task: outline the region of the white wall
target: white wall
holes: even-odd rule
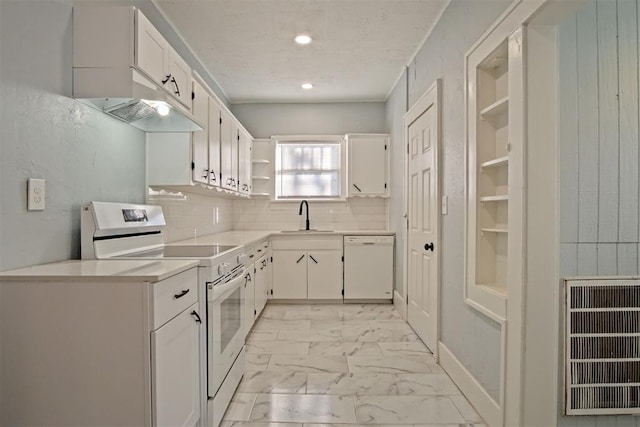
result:
[[[468,306],[463,302],[464,240],[465,201],[464,190],[465,162],[464,55],[479,37],[509,5],[512,1],[477,1],[453,0],[408,68],[408,103],[410,108],[438,78],[442,78],[442,133],[441,182],[442,194],[449,197],[448,215],[442,216],[441,340],[481,384],[494,399],[498,400],[500,388],[500,356],[501,334],[499,325]],[[396,124],[405,112],[401,102],[394,100],[388,104],[387,121]],[[393,180],[402,179],[396,170]]]
[[[404,201],[404,185],[403,181],[405,153],[405,143],[403,129],[403,116],[399,112],[407,110],[407,71],[403,72],[389,97],[385,106],[386,126],[390,135],[391,179],[389,206],[389,228],[396,232],[395,258],[396,262],[394,289],[401,295],[407,295],[404,286],[404,255],[406,220],[403,215],[405,210]]]
[[[385,118],[385,103],[325,103],[303,104],[288,103],[268,104],[234,104],[230,107],[232,112],[251,134],[255,138],[268,138],[274,135],[334,134],[357,133],[386,133]]]
[[[72,99],[72,1],[4,1],[0,3],[1,15],[1,70],[0,74],[1,96],[0,136],[1,146],[0,270],[79,257],[79,230],[80,204],[91,200],[137,202],[144,202],[144,133],[130,126],[96,111]],[[46,211],[42,212],[26,212],[26,182],[29,177],[47,179]]]
[[[639,158],[638,137],[639,123],[638,60],[639,56],[638,29],[640,6],[636,0],[592,0],[587,6],[559,27],[559,62],[560,228],[560,277],[592,275],[637,275],[639,271],[639,198],[638,168]],[[630,416],[568,417],[562,416],[561,400],[558,409],[558,424],[565,426],[640,426],[640,418]],[[562,368],[558,380],[559,396],[563,395]],[[559,354],[558,359],[561,365],[563,355]]]

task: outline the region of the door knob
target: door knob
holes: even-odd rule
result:
[[[432,242],[424,245],[424,249],[428,251],[434,251],[434,243]]]

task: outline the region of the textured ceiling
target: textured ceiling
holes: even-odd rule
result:
[[[444,0],[155,0],[155,2],[214,77],[232,103],[257,102],[384,101],[400,74],[433,25],[448,1]],[[303,32],[313,36],[313,43],[301,47],[293,42],[293,36]],[[302,82],[312,82],[316,88],[308,91],[299,88]]]

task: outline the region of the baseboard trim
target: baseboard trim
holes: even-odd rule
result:
[[[503,426],[503,421],[502,412],[500,407],[466,368],[442,342],[439,342],[439,363],[490,427],[491,426]]]
[[[404,320],[407,321],[407,306],[404,297],[401,295],[395,290],[394,289],[394,294],[393,303],[396,309],[397,309]]]

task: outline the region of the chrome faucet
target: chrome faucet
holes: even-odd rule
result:
[[[300,204],[299,211],[299,215],[302,215],[303,207],[303,205],[306,205],[306,231],[310,230],[309,211],[309,206],[307,201],[306,200],[302,200]]]

